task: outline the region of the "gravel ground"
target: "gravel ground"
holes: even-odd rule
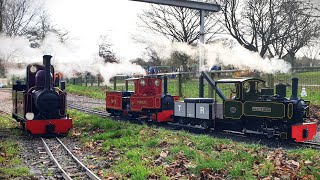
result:
[[[63,179],[60,173],[57,168],[54,164],[50,159],[45,150],[42,143],[39,138],[33,138],[26,134],[22,133],[15,138],[23,149],[21,152],[21,157],[22,163],[30,169],[31,179],[48,180],[59,179]],[[11,91],[7,89],[0,89],[0,106],[3,111],[11,113],[12,109],[12,101],[11,97],[12,97]],[[2,136],[6,137],[7,136],[17,136],[12,134],[1,134],[6,131],[0,131],[0,137]]]
[[[40,139],[31,137],[26,134],[22,134],[20,138],[18,136],[19,142],[23,148],[21,155],[22,162],[30,169],[31,179],[47,180],[58,179],[64,179],[58,169],[50,158],[47,154]],[[98,175],[102,175],[101,169],[103,169],[110,166],[108,158],[108,152],[105,154],[98,153],[98,149],[92,149],[93,146],[89,145],[84,145],[80,142],[78,138],[70,138],[66,137],[61,139],[80,161],[81,161],[91,170]],[[104,107],[104,101],[75,95],[68,95],[69,103],[81,104],[83,106],[91,108],[100,108]],[[11,90],[7,89],[0,89],[0,104],[1,110],[11,113],[12,109],[12,95]],[[3,134],[2,135],[0,131],[0,137],[7,137],[7,134]],[[71,133],[75,136],[72,137],[77,137],[77,133]]]
[[[10,89],[0,89],[0,103],[1,107],[0,105],[2,111],[7,112],[8,112],[8,113],[12,111],[12,93]]]
[[[105,101],[101,99],[96,99],[83,96],[80,96],[71,94],[67,94],[67,100],[69,104],[81,105],[83,107],[95,109],[105,109]]]
[[[115,151],[111,150],[105,152],[101,150],[102,144],[100,141],[89,143],[84,144],[80,142],[80,139],[76,137],[81,134],[79,133],[74,133],[73,138],[66,138],[60,139],[74,155],[94,173],[100,177],[102,179],[104,178],[103,171],[101,170],[105,169],[110,168],[110,167],[114,161],[115,158],[117,158],[117,154]]]

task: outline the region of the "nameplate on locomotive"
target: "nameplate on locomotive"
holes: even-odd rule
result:
[[[257,112],[271,112],[272,109],[269,107],[252,107],[252,111]]]

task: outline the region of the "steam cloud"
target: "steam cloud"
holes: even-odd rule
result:
[[[57,72],[62,72],[65,77],[73,77],[76,72],[82,73],[89,72],[95,75],[100,73],[104,79],[107,85],[112,76],[120,74],[125,75],[140,74],[145,75],[145,70],[140,66],[124,61],[120,62],[120,64],[104,63],[103,59],[99,57],[97,53],[99,47],[95,46],[90,46],[82,47],[71,44],[63,44],[59,42],[59,38],[53,34],[49,34],[41,44],[41,48],[31,48],[29,40],[24,38],[18,37],[8,38],[10,37],[0,36],[0,58],[5,61],[7,72],[7,76],[10,77],[13,75],[18,76],[25,76],[25,68],[27,64],[34,63],[41,63],[43,54],[49,54],[53,56],[52,64],[54,65]]]
[[[281,59],[275,58],[263,58],[256,52],[252,52],[246,49],[236,42],[230,40],[226,42],[219,42],[212,44],[208,44],[203,46],[206,62],[204,70],[209,70],[213,65],[220,64],[227,66],[231,65],[232,66],[239,69],[246,69],[257,70],[264,73],[286,73],[290,71],[291,65],[287,62]],[[199,48],[188,45],[186,43],[182,43],[172,42],[166,39],[162,39],[157,37],[159,39],[155,40],[144,41],[140,40],[140,42],[146,43],[150,47],[156,51],[161,58],[166,59],[170,59],[171,54],[176,51],[184,53],[192,57],[197,59],[199,56]]]

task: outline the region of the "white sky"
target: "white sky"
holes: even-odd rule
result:
[[[45,4],[51,16],[52,23],[57,24],[57,27],[66,29],[70,32],[70,36],[79,40],[79,46],[88,46],[89,49],[97,45],[99,36],[101,35],[108,34],[111,39],[113,46],[113,48],[117,55],[126,59],[132,59],[140,56],[141,54],[142,47],[138,47],[133,41],[131,37],[140,33],[142,29],[137,26],[138,17],[137,19],[137,14],[142,12],[143,9],[148,7],[148,4],[126,0],[93,0],[89,1],[79,0],[46,0]]]

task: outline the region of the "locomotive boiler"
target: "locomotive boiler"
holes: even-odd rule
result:
[[[67,116],[66,111],[66,101],[65,82],[60,82],[60,88],[54,86],[53,80],[54,68],[50,63],[52,56],[46,54],[43,58],[43,65],[37,64],[31,64],[27,66],[26,80],[25,84],[21,84],[21,82],[17,82],[13,87],[12,91],[13,105],[12,117],[19,122],[23,130],[33,135],[62,135],[67,134],[72,127],[72,119]]]

